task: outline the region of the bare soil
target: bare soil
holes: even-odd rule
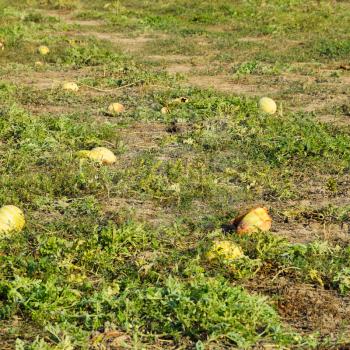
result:
[[[349,301],[339,297],[337,294],[331,291],[305,284],[296,284],[287,286],[281,288],[278,303],[278,309],[280,314],[287,323],[298,329],[302,329],[305,332],[319,331],[322,335],[330,335],[342,328],[343,320],[350,318],[350,306]]]

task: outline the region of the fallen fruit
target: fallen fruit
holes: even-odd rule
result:
[[[91,150],[86,150],[80,151],[78,152],[78,156],[82,158],[87,158],[94,161],[104,164],[111,164],[115,163],[117,159],[113,152],[108,149],[104,147],[97,147]]]
[[[63,84],[62,88],[65,90],[67,90],[77,92],[79,89],[78,85],[76,83],[72,82],[67,82]]]
[[[18,232],[22,230],[25,224],[25,219],[22,210],[15,206],[11,205],[5,205],[7,206],[3,206],[0,210],[0,233],[5,233],[5,234],[13,231],[17,231]]]
[[[41,55],[47,55],[50,51],[48,47],[43,45],[41,46],[39,46],[38,51]]]
[[[39,61],[36,61],[35,64],[35,66],[43,66],[43,62]]]
[[[121,104],[119,103],[111,103],[108,108],[109,113],[114,114],[121,113],[125,111],[125,107]]]
[[[272,219],[268,213],[267,208],[258,207],[249,211],[249,212],[235,219],[235,221],[237,224],[237,234],[248,234],[255,233],[259,231],[267,231],[271,229]]]
[[[2,52],[5,48],[4,43],[0,42],[0,49]]]
[[[186,97],[180,97],[175,99],[172,101],[175,103],[186,103],[190,100]]]
[[[163,107],[161,110],[162,115],[163,114],[165,114],[169,113],[169,109],[167,107]]]
[[[274,100],[270,98],[266,97],[264,97],[259,100],[259,106],[260,110],[264,112],[264,113],[273,114],[276,112],[277,108],[277,106]]]
[[[224,241],[214,241],[212,246],[210,250],[209,250],[207,254],[207,258],[209,261],[218,260],[225,260],[229,262],[243,257],[244,255],[243,251],[241,247],[232,242],[227,240],[222,240]]]

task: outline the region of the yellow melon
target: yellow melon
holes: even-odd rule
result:
[[[42,45],[38,47],[38,51],[41,55],[45,56],[46,55],[50,52],[49,48],[46,46]]]
[[[112,114],[116,114],[121,113],[125,111],[125,107],[122,104],[118,103],[111,103],[108,108],[108,112]]]
[[[16,232],[21,231],[25,225],[25,219],[22,210],[17,207],[13,205],[5,205],[7,206],[3,206],[0,210],[0,234],[5,234],[13,231]]]
[[[186,97],[178,97],[180,98],[175,98],[173,101],[173,103],[177,104],[178,103],[188,103],[189,101],[190,100]]]
[[[209,261],[218,260],[224,260],[229,262],[243,257],[244,255],[242,248],[236,244],[230,241],[226,240],[223,240],[219,241],[214,241],[212,246],[211,248],[207,253],[207,258]]]
[[[108,149],[104,147],[97,147],[91,150],[85,150],[78,152],[78,156],[81,158],[87,158],[102,164],[106,164],[106,165],[115,163],[117,159],[113,152]]]
[[[161,109],[161,113],[164,114],[170,113],[169,112],[169,111],[168,107],[162,107]]]
[[[271,227],[272,223],[272,219],[268,213],[267,208],[258,207],[249,211],[249,212],[242,216],[238,219],[237,232],[239,234],[248,234],[255,233],[259,231],[269,231]]]
[[[77,84],[73,82],[67,82],[63,84],[62,87],[64,90],[76,92],[80,89],[79,88]]]
[[[274,114],[277,110],[277,106],[274,100],[270,98],[266,97],[264,97],[259,100],[259,107],[262,112],[270,114]]]

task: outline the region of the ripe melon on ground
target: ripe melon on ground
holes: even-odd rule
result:
[[[164,114],[166,114],[170,112],[168,107],[162,107],[161,109],[161,113]]]
[[[237,225],[237,230],[236,228],[238,234],[250,234],[255,233],[259,231],[269,231],[271,227],[272,223],[272,219],[268,213],[267,208],[258,207],[258,208],[253,209],[243,215],[242,215],[235,219],[234,223]]]
[[[91,150],[85,150],[78,152],[78,156],[81,158],[86,158],[99,163],[108,165],[111,164],[115,163],[117,159],[113,152],[108,149],[104,147],[97,147]]]
[[[44,56],[48,54],[50,51],[48,47],[44,45],[42,45],[38,47],[38,51],[40,54]]]
[[[274,114],[277,110],[277,106],[274,100],[270,98],[266,97],[264,97],[259,100],[259,107],[262,112],[269,114]]]
[[[65,83],[64,83],[62,87],[64,90],[76,92],[80,89],[79,88],[77,84],[73,82],[67,82]]]
[[[108,112],[112,114],[116,114],[121,113],[125,111],[125,107],[122,104],[118,103],[111,103],[108,108]]]
[[[223,260],[231,262],[232,261],[243,257],[244,255],[242,248],[233,242],[232,242],[228,240],[222,240],[220,241],[214,241],[212,246],[211,248],[207,253],[207,258],[209,261],[218,260]]]
[[[24,214],[21,209],[13,205],[7,205],[0,208],[0,234],[6,234],[12,232],[18,232],[22,230],[25,225],[25,219]]]

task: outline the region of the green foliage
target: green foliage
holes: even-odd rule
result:
[[[44,193],[48,196],[77,194],[85,188],[96,188],[100,187],[96,181],[96,170],[91,166],[82,167],[79,174],[79,161],[74,158],[74,153],[78,150],[100,145],[100,140],[113,137],[113,127],[106,125],[99,128],[87,122],[76,123],[74,116],[48,117],[43,118],[30,116],[28,113],[14,105],[7,110],[2,112],[2,117],[0,123],[0,139],[6,139],[6,144],[3,149],[5,153],[3,157],[4,165],[1,169],[1,179],[0,202],[5,203],[10,201],[34,204],[37,197]]]
[[[122,317],[121,321],[131,329],[137,329],[154,334],[165,333],[177,338],[183,335],[188,336],[195,341],[206,338],[212,342],[218,337],[227,339],[235,344],[240,348],[246,348],[255,343],[260,337],[260,332],[275,338],[284,337],[288,338],[288,334],[282,335],[278,318],[274,310],[266,304],[262,298],[250,296],[239,287],[231,287],[224,280],[199,276],[186,283],[172,277],[167,278],[162,287],[150,287],[139,289],[129,289],[121,294],[117,307]],[[288,339],[292,340],[292,333]]]
[[[257,61],[253,61],[249,62],[246,62],[241,64],[236,68],[234,69],[234,73],[238,75],[247,75],[255,73],[257,73],[259,70],[260,69],[259,64]]]
[[[337,272],[333,278],[332,282],[336,284],[343,295],[347,295],[349,293],[350,289],[350,267],[344,267],[338,272]]]
[[[89,66],[93,66],[100,65],[108,63],[113,63],[118,64],[121,60],[122,56],[119,56],[106,48],[96,45],[91,45],[87,44],[84,46],[71,46],[66,48],[61,54],[61,55],[55,58],[55,62],[59,64],[70,65],[78,67]]]
[[[25,35],[25,30],[22,25],[17,24],[15,25],[5,25],[1,26],[0,31],[0,38],[5,42],[8,47],[12,47],[19,46],[22,42]]]
[[[344,249],[337,245],[332,245],[324,241],[317,241],[307,244],[292,244],[285,240],[269,234],[262,233],[253,237],[237,239],[235,240],[244,246],[244,250],[250,259],[255,259],[258,263],[258,270],[264,272],[265,266],[276,271],[286,271],[285,274],[292,276],[294,280],[304,281],[325,287],[338,289],[340,293],[347,294],[349,290],[349,248]]]
[[[247,1],[206,1],[194,4],[193,0],[117,1],[0,1],[0,40],[6,47],[0,54],[2,80],[0,88],[0,205],[15,204],[24,209],[26,220],[25,230],[0,240],[0,317],[11,347],[20,350],[102,349],[109,330],[126,335],[127,348],[253,348],[261,346],[281,348],[325,348],[344,344],[338,328],[331,339],[298,327],[294,332],[280,316],[274,288],[259,295],[262,280],[274,286],[282,278],[292,285],[305,283],[329,290],[342,301],[348,296],[350,288],[350,251],[347,243],[321,240],[295,244],[279,237],[279,227],[290,225],[284,219],[342,224],[349,223],[349,206],[343,200],[347,194],[350,142],[348,128],[318,122],[316,113],[293,112],[299,98],[313,99],[336,94],[346,96],[346,68],[321,77],[322,63],[344,59],[349,53],[346,2],[307,2],[299,0]],[[232,220],[241,208],[258,203],[271,206],[276,232],[239,236],[219,230]],[[206,251],[214,239],[231,240],[242,247],[245,257],[233,261],[207,262]],[[105,145],[117,155],[118,163],[108,166],[77,160],[77,151]],[[333,206],[297,208],[294,216],[280,216],[282,210],[310,196],[314,198],[340,196]],[[259,113],[257,99],[271,91],[278,104],[278,114],[271,116]],[[123,102],[127,111],[114,117],[106,113],[109,102]],[[76,93],[62,91],[60,83],[75,80],[81,89]],[[328,107],[335,116],[347,117],[346,104]],[[230,86],[224,94],[206,87],[212,75],[217,87]],[[49,46],[51,53],[43,58],[36,49],[41,43]],[[184,69],[185,74],[167,74],[166,69]],[[100,25],[94,26],[85,20],[99,20]],[[190,85],[204,78],[200,88]],[[168,106],[169,114],[160,113],[163,106]],[[181,95],[188,99],[187,103],[178,102]],[[244,84],[251,88],[246,94]]]
[[[344,58],[348,57],[350,53],[350,40],[323,40],[318,43],[317,47],[318,53],[319,51],[320,56],[324,56],[331,59]]]

